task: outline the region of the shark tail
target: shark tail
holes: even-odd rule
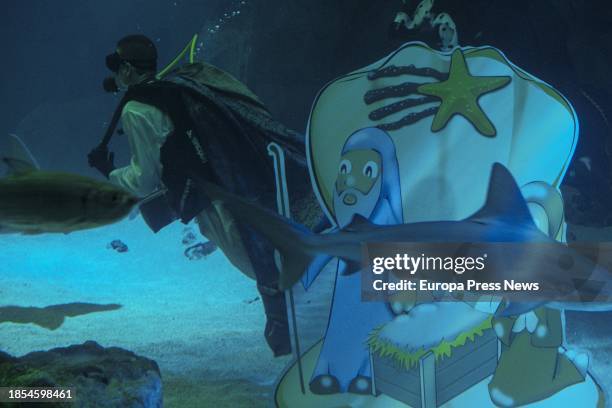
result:
[[[228,192],[213,184],[205,181],[200,181],[204,190],[209,197],[211,201],[221,201],[235,219],[249,226],[266,239],[276,248],[280,257],[280,270],[279,289],[285,290],[293,286],[302,276],[308,267],[318,255],[314,249],[314,234],[305,227],[257,204]]]

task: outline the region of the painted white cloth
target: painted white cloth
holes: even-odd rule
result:
[[[450,342],[454,341],[459,335],[481,324],[490,316],[486,313],[476,310],[471,306],[462,302],[437,302],[435,303],[421,303],[411,309],[409,313],[397,316],[394,320],[383,327],[379,334],[379,338],[389,342],[409,352],[413,352],[422,348],[426,350],[434,347],[444,340]]]

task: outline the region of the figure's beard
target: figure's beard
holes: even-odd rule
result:
[[[358,214],[369,220],[380,198],[382,181],[380,176],[367,194],[365,194],[354,188],[348,188],[338,195],[336,188],[334,186],[333,201],[333,205],[335,217],[339,228],[343,228],[349,225],[353,219],[354,216]],[[347,194],[353,194],[358,198],[354,205],[346,205],[343,200]]]

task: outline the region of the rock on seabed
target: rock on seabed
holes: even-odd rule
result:
[[[119,407],[147,408],[162,407],[162,383],[159,368],[155,361],[139,356],[130,351],[114,347],[105,348],[93,341],[88,341],[83,344],[30,353],[18,359],[0,351],[0,384],[5,386],[40,387],[69,387],[75,390],[76,402],[67,404],[57,403],[45,404],[49,407],[98,407],[102,408]]]

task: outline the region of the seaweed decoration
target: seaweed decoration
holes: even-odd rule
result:
[[[450,357],[454,348],[460,347],[464,345],[469,341],[473,342],[475,338],[483,335],[486,330],[492,328],[492,317],[489,317],[480,324],[461,334],[454,340],[450,342],[443,340],[436,346],[429,349],[421,348],[411,352],[407,351],[400,346],[388,340],[382,339],[379,336],[382,326],[375,329],[368,338],[367,344],[372,352],[382,358],[388,358],[397,363],[400,367],[408,370],[417,365],[420,359],[429,352],[433,352],[436,360],[444,358]]]

